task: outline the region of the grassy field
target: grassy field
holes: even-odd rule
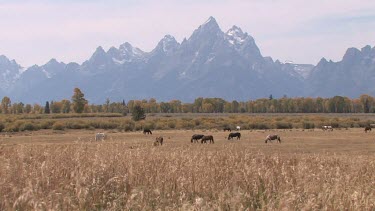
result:
[[[332,131],[294,129],[280,130],[243,130],[241,140],[230,141],[226,139],[228,133],[217,129],[207,130],[154,130],[152,135],[144,135],[140,132],[120,132],[116,130],[106,130],[107,138],[104,142],[94,142],[94,134],[100,130],[71,130],[57,131],[51,130],[27,131],[9,134],[0,133],[0,210],[150,210],[318,210],[375,210],[375,132],[366,133],[360,128],[343,128]],[[190,144],[191,135],[198,133],[215,136],[215,144]],[[276,133],[281,136],[282,143],[264,144],[266,135]],[[164,136],[164,146],[153,147],[153,142],[157,136]]]

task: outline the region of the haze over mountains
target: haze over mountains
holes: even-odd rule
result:
[[[0,96],[7,95],[14,101],[21,101],[25,103],[40,103],[51,100],[71,99],[74,87],[79,87],[85,94],[90,103],[103,103],[107,97],[113,101],[155,98],[159,101],[168,101],[172,99],[178,99],[184,102],[190,102],[199,97],[219,97],[228,100],[245,100],[268,97],[271,93],[274,97],[281,97],[285,95],[291,97],[296,96],[329,97],[337,95],[352,97],[357,97],[362,94],[368,94],[375,95],[375,49],[367,46],[360,50],[353,48],[348,49],[341,62],[328,61],[323,58],[317,65],[284,63],[262,55],[253,38],[235,25],[226,32],[222,31],[214,18],[210,17],[207,21],[196,29],[190,37],[178,43],[172,35],[166,35],[151,52],[145,52],[133,46],[129,43],[124,43],[117,48],[113,47],[106,52],[102,47],[98,47],[91,57],[82,64],[72,63],[67,64],[51,59],[47,64],[40,66],[35,65],[26,69],[13,60],[11,62],[6,56],[0,56]]]

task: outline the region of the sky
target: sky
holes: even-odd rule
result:
[[[35,64],[43,65],[53,58],[66,63],[71,62],[81,63],[90,58],[97,47],[101,46],[106,50],[113,46],[117,47],[123,43],[128,42],[145,51],[151,51],[166,34],[172,35],[180,42],[185,38],[189,38],[193,31],[206,21],[210,16],[214,17],[224,32],[234,25],[239,26],[244,31],[253,36],[263,56],[270,56],[281,61],[292,61],[296,63],[317,64],[322,57],[336,61],[341,60],[347,48],[352,47],[361,48],[367,45],[375,46],[375,0],[1,0],[0,0],[0,54],[15,60],[25,68]]]

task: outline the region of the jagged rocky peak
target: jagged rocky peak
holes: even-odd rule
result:
[[[106,54],[106,53],[102,47],[100,46],[98,47],[97,47],[95,51],[91,57],[90,60],[96,60],[96,59],[104,57]]]
[[[119,49],[122,54],[128,56],[134,55],[135,56],[141,56],[145,53],[143,51],[138,48],[132,46],[130,43],[126,42],[124,44],[120,45]]]
[[[44,66],[53,66],[61,64],[64,64],[59,62],[54,58],[50,59]]]
[[[346,52],[343,58],[343,61],[350,61],[360,59],[361,55],[361,51],[356,48],[349,48]]]
[[[4,55],[0,55],[0,65],[15,65],[19,66],[15,60],[11,60],[5,56]]]
[[[0,64],[3,64],[11,62],[10,61],[6,56],[2,55],[0,55]]]
[[[372,49],[370,45],[367,45],[361,49],[361,52],[366,55],[372,54],[371,53]]]
[[[0,72],[6,71],[7,72],[21,72],[23,68],[13,59],[14,60],[11,60],[5,56],[4,55],[0,55]]]
[[[244,38],[248,36],[247,33],[244,33],[241,28],[235,25],[233,26],[227,31],[226,35],[233,37],[235,37]]]
[[[325,65],[329,63],[326,58],[323,57],[318,63],[317,66],[320,66]]]
[[[176,50],[178,48],[179,44],[173,36],[169,35],[165,35],[163,39],[159,41],[159,42],[156,48],[157,51],[168,52],[172,52]]]
[[[229,43],[233,45],[241,45],[246,43],[250,43],[251,45],[255,45],[255,41],[254,41],[253,37],[252,37],[246,33],[243,32],[242,29],[236,26],[231,27],[226,33],[226,37]]]
[[[207,39],[215,37],[219,35],[222,35],[223,33],[220,28],[218,24],[215,19],[211,16],[204,24],[200,25],[198,29],[195,30],[192,35],[189,39],[190,40],[203,39]]]
[[[120,53],[119,49],[117,49],[117,48],[112,46],[107,52],[108,55],[113,56],[119,55]]]
[[[220,28],[215,18],[211,16],[210,16],[206,22],[199,27],[199,28],[203,29],[216,30],[220,30]]]

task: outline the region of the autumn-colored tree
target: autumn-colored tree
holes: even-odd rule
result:
[[[62,106],[61,109],[62,113],[69,113],[71,109],[71,102],[68,100],[65,99],[61,101]]]
[[[34,104],[33,109],[33,113],[35,114],[39,114],[43,113],[43,109],[41,105],[37,104]]]
[[[28,113],[27,114],[31,113],[32,109],[32,106],[30,104],[26,104],[24,108],[24,113]]]
[[[9,111],[11,106],[11,101],[9,97],[5,96],[5,98],[4,96],[1,102],[1,107],[2,113],[7,114],[11,111]]]
[[[84,110],[85,106],[88,102],[84,97],[84,95],[79,88],[75,88],[74,91],[74,95],[72,97],[73,108],[74,112],[78,113],[82,113]]]
[[[50,109],[52,113],[61,113],[62,107],[62,102],[54,102],[52,101],[50,105]]]
[[[372,107],[373,99],[371,96],[367,95],[361,95],[360,98],[360,100],[362,104],[363,108],[363,112],[365,113],[369,113]]]

